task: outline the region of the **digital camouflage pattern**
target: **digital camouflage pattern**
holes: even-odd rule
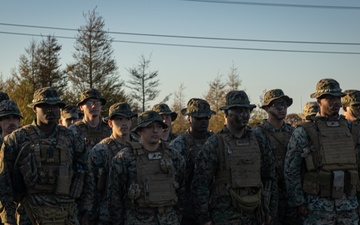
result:
[[[349,106],[356,105],[360,105],[360,91],[358,90],[345,90],[344,93],[346,94],[341,100],[342,106],[348,107]]]
[[[15,223],[15,211],[16,206],[14,203],[14,187],[11,181],[12,179],[13,169],[15,160],[22,147],[25,143],[30,143],[32,142],[31,138],[25,130],[24,128],[20,128],[5,137],[0,153],[0,197],[5,209],[4,212],[4,222],[11,223]],[[23,202],[30,202],[35,205],[41,206],[45,205],[52,206],[61,207],[62,204],[74,204],[73,212],[75,216],[77,212],[75,201],[73,197],[62,195],[56,195],[53,193],[43,192],[41,193],[27,194],[23,200]],[[73,154],[73,166],[78,165],[82,165],[85,169],[87,157],[85,150],[84,144],[81,138],[73,133],[71,130],[66,130],[66,138],[63,144],[67,146],[71,154]],[[39,138],[44,139],[56,139],[59,131],[59,126],[57,126],[51,135],[47,136],[37,127],[35,121],[31,125],[35,130]],[[23,160],[28,155],[22,154],[19,158],[19,160]],[[74,218],[73,224],[79,224],[76,218]]]
[[[86,89],[82,92],[80,94],[79,101],[77,105],[79,106],[83,104],[87,99],[92,98],[97,99],[101,101],[103,107],[105,105],[107,101],[106,100],[100,93],[97,89],[91,88],[90,89]]]
[[[307,119],[308,121],[311,117],[316,115],[320,110],[320,108],[317,102],[315,101],[311,101],[313,102],[308,102],[304,105],[302,119]]]
[[[98,217],[98,224],[101,225],[110,224],[110,218],[108,208],[107,188],[108,184],[108,178],[112,159],[121,149],[126,146],[119,142],[111,135],[98,143],[90,150],[88,160],[88,181],[89,195],[86,201],[85,205],[90,205],[92,209],[91,212],[91,220],[96,220]],[[120,102],[112,105],[109,109],[109,114],[106,120],[111,120],[114,116],[118,115],[130,118],[137,116],[137,114],[132,112],[128,103]]]
[[[180,155],[184,157],[186,163],[185,176],[185,194],[184,205],[185,205],[184,209],[183,220],[198,221],[194,213],[193,198],[191,188],[191,183],[193,178],[195,159],[201,147],[206,141],[213,133],[208,131],[204,139],[195,139],[191,134],[188,129],[183,135],[178,135],[174,140],[170,142],[169,146],[174,149],[178,151]],[[193,140],[191,141],[196,144],[196,147],[190,146],[185,137],[185,135]],[[190,223],[189,221],[186,223]],[[185,222],[181,223],[184,224]]]
[[[293,101],[293,99],[284,94],[284,92],[280,89],[273,89],[268,91],[267,91],[264,95],[263,103],[261,107],[262,108],[271,105],[271,104],[273,101],[281,98],[285,100],[287,104],[288,107],[292,105]]]
[[[107,120],[111,120],[114,116],[118,115],[123,116],[129,118],[137,117],[137,114],[131,111],[130,105],[128,103],[124,102],[118,102],[120,103],[116,103],[110,106],[109,111],[109,116],[104,119]]]
[[[306,151],[315,151],[315,146],[311,142],[309,136],[303,127],[297,127],[294,131],[289,141],[287,154],[285,160],[285,179],[289,197],[289,206],[293,207],[306,206],[308,211],[308,215],[304,220],[304,224],[321,224],[326,222],[333,223],[335,217],[337,220],[337,224],[358,224],[358,220],[357,209],[359,205],[357,197],[348,197],[344,196],[343,198],[334,200],[334,199],[305,194],[302,187],[302,175],[305,168],[304,155]],[[356,145],[356,152],[359,153],[359,141]],[[337,90],[338,95],[341,90]]]
[[[230,194],[227,196],[216,197],[213,192],[212,187],[215,181],[214,179],[220,168],[221,164],[219,156],[219,152],[220,146],[218,137],[214,135],[208,139],[201,149],[196,159],[194,175],[192,183],[192,190],[194,198],[195,213],[199,220],[200,224],[211,221],[215,224],[261,224],[258,220],[257,210],[249,213],[240,212],[233,206]],[[276,178],[275,169],[273,161],[273,154],[268,146],[266,150],[262,151],[261,160],[261,176],[263,184],[268,181],[276,182]],[[245,128],[244,134],[241,139],[248,139],[252,132],[250,128]],[[277,205],[273,202],[271,202],[268,208],[276,209]],[[231,133],[225,126],[220,133]],[[276,189],[271,189],[271,195],[276,196]]]
[[[216,114],[215,111],[211,110],[208,102],[202,99],[197,98],[193,98],[189,100],[187,104],[187,108],[183,108],[181,111],[182,114],[185,115],[199,117],[207,117]]]
[[[227,93],[226,98],[226,105],[221,107],[220,106],[220,110],[226,110],[232,107],[244,107],[252,109],[256,108],[256,105],[250,103],[249,99],[247,95],[244,91],[240,90],[241,91],[231,91]]]
[[[274,159],[268,159],[267,161],[273,160],[275,165],[275,169],[277,178],[277,182],[271,184],[279,191],[274,195],[276,196],[271,196],[272,206],[278,205],[277,209],[270,209],[271,215],[277,223],[275,224],[299,224],[302,222],[300,217],[297,212],[297,208],[292,208],[288,206],[288,196],[285,184],[284,175],[284,163],[285,155],[281,155],[280,157],[275,157],[280,153],[271,141],[268,135],[278,132],[283,132],[289,135],[291,135],[294,129],[290,124],[284,123],[282,127],[278,129],[274,128],[265,118],[260,125],[256,126],[253,130],[258,141],[261,151],[265,150],[270,147],[270,148],[273,153]],[[287,144],[284,143],[284,148],[287,149]],[[279,160],[282,158],[284,160]],[[278,201],[278,203],[275,202]]]
[[[184,177],[185,163],[183,157],[175,150],[170,148],[171,156],[170,156],[175,169],[175,178],[177,182],[180,185],[177,192],[179,200],[177,207],[166,207],[165,213],[160,213],[157,208],[141,208],[135,205],[129,198],[127,194],[130,184],[138,183],[136,164],[137,160],[134,151],[131,147],[128,147],[123,149],[113,158],[110,171],[109,186],[109,202],[111,220],[113,225],[179,225],[183,207],[184,183]],[[164,146],[161,143],[160,146]]]
[[[171,120],[174,121],[175,121],[177,117],[177,113],[170,110],[169,106],[167,104],[161,103],[162,104],[157,104],[153,106],[152,110],[157,112],[161,115],[171,115]]]
[[[112,159],[116,154],[118,152],[126,146],[116,141],[113,137],[109,137],[104,139],[94,146],[92,150],[90,151],[88,159],[88,163],[89,171],[88,169],[89,183],[89,195],[86,201],[85,205],[90,205],[92,209],[91,210],[91,219],[99,218],[98,224],[101,225],[110,224],[110,219],[108,205],[109,204],[108,197],[107,187],[109,183],[108,177],[111,165]]]
[[[34,92],[33,97],[32,103],[28,104],[28,107],[32,108],[36,106],[36,105],[43,104],[57,105],[61,108],[63,108],[65,105],[66,104],[62,102],[55,88],[51,87],[46,87],[38,89]]]
[[[327,78],[326,79],[322,79],[317,83],[316,87],[316,91],[309,96],[312,98],[319,98],[324,95],[327,94],[327,95],[338,96],[342,97],[346,95],[346,94],[342,92],[342,88],[341,90],[339,83],[336,80]]]
[[[65,107],[61,109],[61,117],[65,119],[75,118],[78,119],[79,117],[78,111],[78,107],[74,105],[66,105]]]
[[[0,102],[0,118],[5,116],[12,115],[19,116],[17,117],[23,118],[20,113],[20,111],[15,101],[11,100],[4,100]]]

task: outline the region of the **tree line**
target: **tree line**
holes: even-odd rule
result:
[[[129,103],[134,111],[141,112],[150,108],[149,102],[155,99],[160,94],[159,86],[158,71],[150,71],[151,55],[147,58],[143,55],[139,58],[138,65],[127,69],[130,79],[125,82],[120,76],[112,47],[112,39],[105,30],[105,20],[96,12],[96,8],[83,14],[86,24],[79,27],[72,55],[73,61],[66,65],[64,70],[60,64],[60,53],[62,46],[54,36],[49,35],[38,41],[32,40],[24,54],[20,55],[18,67],[12,69],[10,78],[6,79],[0,78],[0,89],[8,94],[12,100],[16,101],[23,116],[22,125],[31,123],[34,117],[32,109],[26,106],[32,101],[34,91],[42,87],[50,86],[56,88],[65,103],[70,104],[77,104],[79,93],[87,88],[95,88],[99,90],[108,102],[103,109],[103,116],[107,116],[109,107],[116,102],[125,101]],[[224,123],[224,113],[218,109],[225,104],[225,96],[228,91],[241,88],[241,80],[237,68],[232,66],[225,80],[223,75],[219,75],[212,81],[208,82],[209,88],[202,98],[208,101],[211,107],[217,113],[211,118],[209,128],[215,132],[221,129]],[[173,126],[173,131],[179,134],[188,128],[186,120],[181,114],[181,109],[186,107],[187,100],[193,96],[184,96],[185,85],[181,84],[174,93],[169,93],[161,103],[167,103],[171,96],[173,99],[172,110],[178,113],[178,117]],[[256,124],[266,117],[266,113],[259,109],[254,109],[250,124]],[[130,89],[130,93],[125,92],[125,87]]]

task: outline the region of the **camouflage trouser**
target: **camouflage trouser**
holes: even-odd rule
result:
[[[304,221],[304,225],[358,225],[359,219],[358,215],[357,210],[350,210],[348,211],[343,211],[339,212],[333,211],[308,211],[308,215],[305,217]]]
[[[274,222],[276,223],[274,224],[285,225],[299,225],[303,224],[303,220],[297,210],[297,207],[289,207],[287,203],[289,199],[285,198],[279,198],[278,207],[278,212],[277,217]]]

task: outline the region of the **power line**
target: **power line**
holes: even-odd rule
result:
[[[109,34],[129,35],[138,36],[146,36],[157,37],[172,38],[195,39],[205,40],[228,41],[252,42],[275,43],[298,44],[306,44],[329,45],[360,45],[360,43],[354,42],[340,42],[310,41],[288,40],[281,40],[259,39],[251,39],[235,38],[213,37],[196,36],[176,35],[159,34],[141,33],[120,32],[114,31],[102,31]],[[25,27],[27,28],[50,29],[56,30],[77,31],[84,31],[84,30],[68,28],[54,27],[45,26],[29,25],[16,24],[6,23],[0,23],[0,25],[5,26]]]
[[[328,9],[335,9],[354,10],[359,10],[360,8],[360,7],[354,6],[335,6],[315,5],[310,5],[296,4],[292,4],[272,3],[267,3],[249,2],[229,1],[209,0],[178,0],[181,1],[195,2],[208,3],[227,4],[236,4],[243,5],[262,6],[281,7],[288,7],[305,8],[309,8]]]
[[[124,43],[135,44],[156,45],[163,46],[184,47],[201,48],[215,49],[234,50],[260,51],[273,52],[278,52],[299,53],[307,53],[328,54],[339,54],[356,55],[360,55],[360,52],[356,52],[336,51],[326,51],[304,50],[282,49],[276,49],[254,48],[245,48],[235,47],[217,46],[197,45],[175,44],[166,43],[148,42],[129,41],[119,40],[112,40],[112,42]],[[20,35],[27,36],[33,36],[44,37],[44,35],[40,34],[19,33],[13,32],[4,32],[0,31],[0,34]],[[54,36],[55,38],[68,39],[77,39],[74,37],[58,36]]]

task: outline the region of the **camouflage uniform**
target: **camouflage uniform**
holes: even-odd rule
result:
[[[360,133],[360,110],[358,109],[360,105],[360,91],[358,90],[345,90],[344,92],[346,95],[341,99],[342,103],[342,107],[347,120],[348,120],[348,124],[349,128],[350,129],[354,139],[355,144]],[[353,116],[350,118],[346,117],[348,116],[345,111],[345,110],[349,110],[350,112]]]
[[[178,152],[171,148],[164,142],[160,142],[158,151],[150,152],[145,150],[140,143],[132,142],[131,145],[123,149],[113,158],[110,171],[109,186],[109,203],[111,220],[113,225],[180,225],[179,218],[182,210],[184,187],[184,177],[185,163],[183,158]],[[157,122],[162,124],[163,128],[167,127],[158,113],[154,111],[146,111],[138,116],[138,124],[133,130],[146,127],[153,122]],[[144,174],[138,172],[147,170],[143,166],[143,154],[147,155],[148,160],[145,161],[156,163],[160,162],[161,172],[149,174],[148,179],[144,178]],[[171,187],[168,187],[166,192],[161,185],[161,191],[159,186],[154,190],[152,185],[155,181],[156,177],[163,177],[166,176],[166,182],[170,182],[170,177],[174,176]],[[171,198],[171,205],[169,202],[169,188],[174,189],[175,187],[177,197],[175,199]],[[163,166],[165,161],[173,165],[169,168],[173,172],[163,170]],[[152,201],[160,199],[153,197],[156,195],[161,195],[165,203],[157,203]],[[159,206],[145,206],[148,204],[153,204]],[[179,203],[174,202],[177,198]]]
[[[47,136],[39,128],[35,121],[31,124],[18,129],[5,137],[0,153],[0,196],[4,206],[5,218],[4,222],[9,223],[15,223],[15,213],[16,205],[13,201],[18,201],[17,197],[21,194],[25,197],[21,201],[24,205],[28,215],[33,223],[50,224],[80,224],[76,218],[77,210],[75,199],[81,191],[77,185],[75,177],[71,175],[73,168],[77,165],[82,165],[85,169],[86,165],[85,147],[81,138],[65,128],[56,124],[53,133]],[[65,104],[61,102],[55,89],[51,88],[43,88],[38,90],[34,94],[34,100],[27,106],[34,108],[39,104],[44,104],[57,105],[62,108]],[[51,171],[44,169],[52,167]],[[50,146],[45,144],[49,142]],[[46,151],[45,146],[49,148]]]
[[[190,225],[194,224],[198,224],[197,219],[194,213],[193,199],[191,189],[191,184],[193,176],[194,170],[195,159],[199,151],[202,146],[206,141],[214,133],[207,131],[203,139],[195,139],[192,135],[189,128],[184,134],[180,135],[174,140],[170,142],[170,146],[178,151],[184,158],[186,162],[185,179],[185,207],[184,213],[182,219],[182,224]],[[181,111],[183,115],[191,116],[204,117],[209,117],[216,113],[210,109],[210,105],[204,100],[195,98],[189,100],[186,108]]]
[[[171,121],[175,121],[177,117],[177,113],[176,112],[172,112],[167,104],[161,103],[162,104],[157,104],[153,106],[152,110],[157,112],[161,115],[171,115]],[[164,141],[169,142],[170,142],[176,138],[178,136],[171,131],[173,130],[170,130],[169,136],[167,140]]]
[[[277,209],[270,209],[271,215],[275,224],[301,224],[302,222],[296,208],[292,208],[288,206],[288,200],[284,176],[284,164],[288,141],[294,129],[291,125],[284,122],[281,128],[277,129],[265,119],[264,119],[262,123],[254,128],[254,133],[256,134],[261,150],[265,149],[266,151],[267,146],[271,146],[275,158],[274,162],[277,176],[277,183],[270,184],[266,184],[265,187],[275,186],[278,190],[277,196],[271,196],[271,201],[274,201],[274,205],[278,205]],[[265,109],[271,105],[274,100],[281,99],[285,100],[287,107],[292,105],[293,100],[283,93],[282,89],[274,89],[266,92],[264,96],[264,101],[261,108]]]
[[[241,138],[236,137],[228,130],[228,123],[221,131],[208,139],[201,149],[196,159],[195,165],[194,176],[192,182],[192,190],[194,198],[195,212],[201,225],[211,220],[213,224],[260,224],[268,219],[268,209],[276,207],[270,205],[269,201],[265,199],[262,193],[262,183],[269,181],[276,182],[276,177],[272,151],[269,147],[261,151],[261,153],[255,135],[249,127],[242,128],[244,132]],[[219,108],[226,111],[226,112],[234,107],[245,109],[249,109],[249,116],[252,109],[257,106],[250,103],[245,92],[241,91],[230,91],[226,97],[226,106]],[[270,189],[272,195],[275,195],[277,189]],[[249,169],[245,164],[249,166],[255,165],[256,168]],[[256,177],[256,185],[253,185],[253,177]],[[241,185],[252,183],[246,187]],[[234,142],[237,147],[231,147]],[[243,159],[238,161],[239,157]]]
[[[108,178],[109,174],[110,166],[112,159],[116,154],[116,153],[126,146],[119,142],[112,135],[104,139],[97,144],[93,147],[89,154],[88,161],[89,172],[88,173],[89,178],[87,180],[91,182],[87,185],[91,192],[90,198],[86,201],[90,201],[87,204],[92,206],[91,217],[95,218],[99,218],[98,225],[110,224],[110,218],[108,210],[108,205],[107,192],[106,188],[109,182]],[[130,118],[138,116],[131,111],[129,104],[124,102],[120,103],[116,103],[109,108],[109,116],[104,120],[111,120],[114,116],[118,115]]]
[[[85,120],[79,121],[69,127],[69,129],[80,135],[85,141],[86,150],[88,154],[95,145],[105,138],[109,137],[111,134],[111,128],[100,118],[99,124],[95,127],[91,127],[87,124]],[[81,218],[84,213],[90,213],[90,205],[86,205],[84,202],[87,197],[91,194],[88,186],[91,181],[86,178],[84,181],[84,192],[81,197],[77,202],[79,206],[79,218]],[[85,103],[87,99],[92,98],[98,99],[101,101],[102,105],[106,105],[106,100],[102,96],[96,89],[85,89],[80,95],[80,100],[77,105],[79,106]],[[84,178],[86,171],[84,168],[78,168],[78,173]]]
[[[338,133],[337,138],[327,138],[327,142],[319,140],[331,135],[324,136],[319,134],[319,128],[324,123],[329,124],[327,130],[336,129],[346,129],[346,122],[342,116],[338,116],[337,120],[330,120],[318,113],[313,122],[304,123],[295,129],[289,141],[287,154],[285,160],[285,176],[286,184],[289,196],[289,205],[293,207],[305,206],[307,210],[307,214],[304,219],[304,224],[358,224],[358,214],[357,209],[359,205],[357,197],[347,193],[353,189],[356,194],[356,185],[351,187],[353,181],[348,181],[349,177],[339,176],[341,171],[348,173],[347,168],[339,169],[343,162],[342,158],[346,155],[353,154],[352,146],[349,146],[352,141],[342,144],[342,149],[341,153],[337,151],[333,157],[327,156],[318,156],[329,152],[329,146],[339,146],[338,139],[343,139],[344,133]],[[325,95],[329,95],[337,97],[346,95],[341,91],[339,83],[332,79],[322,79],[317,83],[316,92],[311,95],[312,98],[319,98]],[[331,162],[338,166],[334,169],[327,169],[331,172],[326,171],[322,166],[325,160],[325,167]],[[357,153],[359,149],[359,140],[356,144]],[[319,176],[319,180],[311,178],[314,176]],[[351,160],[356,164],[355,155]],[[358,183],[358,176],[353,176]],[[359,167],[354,169],[359,171]],[[345,137],[349,138],[347,133]],[[326,129],[322,128],[322,132]],[[316,185],[312,184],[316,181]],[[337,191],[340,190],[340,195]]]

